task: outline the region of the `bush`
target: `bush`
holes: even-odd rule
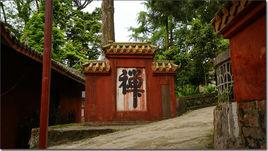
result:
[[[207,94],[216,93],[217,91],[216,85],[212,84],[207,84],[209,85],[205,85],[204,88],[204,93]]]
[[[180,90],[177,91],[177,95],[180,96],[190,96],[196,94],[198,94],[198,88],[193,85],[188,84],[186,85],[185,85],[178,89]]]

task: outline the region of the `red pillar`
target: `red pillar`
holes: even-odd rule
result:
[[[48,126],[49,112],[50,89],[51,69],[51,58],[52,38],[52,0],[46,0],[45,5],[45,18],[44,37],[44,43],[43,62],[42,81],[42,91],[41,98],[40,117],[40,125],[39,144],[39,149],[46,149],[47,147]]]

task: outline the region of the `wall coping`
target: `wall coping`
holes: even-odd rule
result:
[[[173,61],[169,60],[160,60],[156,61],[153,61],[152,66],[153,73],[176,73],[176,71],[180,66],[173,63]]]
[[[108,60],[90,60],[89,62],[83,65],[82,64],[82,69],[83,73],[87,74],[88,73],[110,73],[111,69],[111,68],[110,64]],[[167,60],[159,60],[157,61],[153,61],[152,63],[152,67],[153,73],[163,74],[170,73],[176,73],[176,71],[180,66],[173,63],[173,61]]]
[[[83,65],[82,64],[82,69],[83,73],[109,73],[111,68],[110,65],[109,61],[107,60],[90,60],[90,61]]]
[[[213,24],[214,31],[220,34],[223,34],[225,38],[229,38],[237,32],[241,30],[245,27],[246,24],[251,23],[252,19],[256,18],[256,17],[259,13],[260,12],[264,10],[265,11],[266,6],[266,2],[265,1],[261,1],[241,0],[232,0],[232,1],[225,4],[223,8],[218,11],[215,16],[211,21],[212,26]]]
[[[154,55],[157,48],[158,47],[153,45],[149,42],[112,42],[108,44],[103,46],[102,49],[103,53],[107,55],[149,55],[153,56]]]

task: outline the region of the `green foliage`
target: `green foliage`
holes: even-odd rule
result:
[[[205,94],[216,93],[217,91],[216,85],[212,84],[207,84],[209,85],[204,86],[204,92]]]
[[[44,13],[34,13],[32,17],[26,25],[23,31],[23,33],[21,37],[21,41],[23,41],[28,45],[32,47],[36,50],[40,52],[43,52],[44,38],[44,31],[41,29],[44,29]]]
[[[185,85],[184,85],[177,90],[177,96],[190,96],[198,93],[198,89],[197,91],[198,88],[192,85],[188,84],[187,84]]]
[[[15,5],[16,3],[18,14],[17,12],[18,17],[22,19],[25,22],[23,23],[27,23],[30,17],[31,13],[31,8],[30,6],[33,0],[14,0]]]
[[[174,1],[154,0],[150,0],[144,3],[147,9],[147,10],[139,13],[138,20],[139,26],[135,28],[131,26],[129,30],[132,31],[131,39],[145,41],[150,41],[154,44],[159,46],[160,50],[156,54],[155,59],[164,59],[173,60],[177,64],[182,65],[176,75],[176,89],[179,95],[187,95],[191,93],[199,93],[198,89],[199,85],[207,85],[215,80],[215,72],[213,66],[213,61],[218,53],[227,49],[228,47],[228,41],[217,35],[213,31],[210,21],[214,15],[223,4],[223,2],[219,0],[201,1],[192,1],[186,0]]]
[[[81,54],[85,55],[86,59],[95,59],[98,55],[98,50],[100,47],[100,42],[101,44],[100,37],[100,30],[101,26],[100,22],[101,18],[101,11],[100,9],[96,9],[92,14],[87,13],[77,10],[73,11],[73,15],[71,20],[68,21],[67,26],[67,39],[71,42],[76,44],[72,46],[77,46],[76,50],[80,50]]]
[[[69,66],[76,68],[80,70],[81,64],[85,63],[88,59],[96,59],[98,55],[100,44],[101,12],[99,8],[91,13],[84,12],[80,9],[76,9],[73,5],[73,0],[67,0],[64,1],[60,0],[53,0],[53,26],[52,30],[53,38],[53,43],[52,58]],[[5,10],[7,10],[8,23],[15,25],[15,29],[18,29],[16,36],[24,43],[32,47],[39,52],[43,52],[44,42],[44,19],[45,1],[33,0],[17,0],[13,2],[6,3]],[[18,28],[17,24],[21,24],[20,28]],[[16,6],[13,8],[9,7]]]
[[[40,12],[38,13],[34,13],[30,20],[29,21],[26,25],[24,29],[21,37],[21,41],[26,43],[26,44],[30,46],[36,50],[40,52],[43,52],[44,44],[44,30],[43,32],[44,26],[44,12]],[[61,30],[55,27],[52,28],[53,40],[53,50],[52,57],[57,60],[60,60],[61,56],[61,51],[60,46],[63,45],[64,41],[64,32]]]
[[[21,35],[21,33],[25,25],[28,21],[31,15],[35,9],[34,7],[29,7],[33,5],[33,1],[35,0],[15,0],[13,1],[1,1],[1,11],[0,18],[1,16],[1,21],[7,23],[5,24],[9,25],[8,27],[13,34],[18,37],[22,36]]]

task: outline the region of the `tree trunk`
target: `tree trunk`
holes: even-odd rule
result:
[[[109,41],[115,41],[114,28],[114,1],[112,0],[103,0],[102,3],[102,45],[108,44]]]
[[[0,3],[2,10],[5,23],[7,23],[6,16],[3,3],[4,2],[0,2]]]
[[[169,19],[170,20],[169,24],[170,23],[169,29],[170,27],[170,35],[169,46],[173,46],[173,29],[174,27],[173,18],[171,15]]]
[[[169,46],[169,20],[167,16],[165,19],[165,28],[166,32],[165,41],[165,49],[168,50]]]
[[[37,9],[38,13],[39,11],[39,7],[38,0],[35,0],[36,5]]]

